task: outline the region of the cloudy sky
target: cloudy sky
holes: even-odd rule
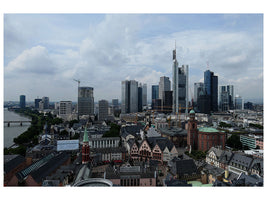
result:
[[[134,79],[140,82],[148,84],[148,100],[151,100],[151,85],[158,84],[160,76],[172,77],[172,52],[176,39],[176,47],[179,66],[185,64],[189,65],[189,77],[190,89],[193,95],[193,83],[203,81],[204,70],[209,69],[218,75],[219,85],[233,84],[235,88],[235,94],[239,94],[245,99],[263,99],[263,15],[259,14],[144,14],[13,14],[4,14],[4,100],[19,100],[19,95],[24,94],[27,101],[33,101],[36,97],[48,96],[51,101],[69,100],[77,101],[77,83],[72,79],[79,79],[82,86],[94,87],[95,100],[105,99],[110,100],[114,98],[121,99],[121,81],[128,79]]]

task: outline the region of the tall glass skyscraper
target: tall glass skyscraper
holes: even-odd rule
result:
[[[173,59],[172,74],[172,79],[173,99],[173,111],[174,113],[178,113],[179,112],[179,108],[180,106],[182,111],[184,110],[187,114],[188,112],[188,65],[182,65],[182,67],[178,67],[178,62],[176,58],[176,46],[175,49],[173,51]]]
[[[78,116],[87,115],[94,115],[94,103],[93,88],[91,87],[79,87],[78,90]]]
[[[159,99],[159,85],[152,85],[152,102],[153,100],[154,99]]]
[[[143,84],[142,87],[142,106],[147,106],[147,84]]]
[[[20,108],[25,108],[26,102],[26,96],[24,95],[20,95]]]
[[[136,112],[138,111],[138,82],[134,80],[124,80],[126,81],[122,81],[122,89],[121,112],[122,114]]]
[[[210,100],[210,105],[211,111],[218,111],[218,77],[213,75],[215,74],[209,70],[206,70],[204,73],[204,85],[206,94],[209,96]]]

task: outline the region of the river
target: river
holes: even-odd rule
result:
[[[9,147],[14,144],[12,139],[18,136],[27,130],[30,125],[30,123],[26,122],[28,123],[24,123],[23,126],[20,126],[20,123],[10,123],[10,127],[9,128],[5,122],[4,126],[4,147]],[[31,118],[26,116],[21,115],[11,111],[8,111],[5,107],[4,112],[4,121],[18,121],[31,120]]]

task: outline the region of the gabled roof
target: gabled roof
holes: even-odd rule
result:
[[[134,136],[135,137],[139,136],[136,134],[140,132],[140,130],[143,130],[144,126],[142,125],[135,125],[133,126],[126,126],[121,128],[121,136],[125,138],[130,134]]]
[[[36,162],[30,166],[25,169],[21,171],[16,174],[19,180],[23,180],[25,178],[29,175],[31,175],[34,180],[38,183],[40,183],[43,179],[54,171],[65,162],[66,162],[69,157],[69,156],[66,152],[62,152],[58,154],[51,153],[53,154],[50,154],[44,158]]]
[[[228,151],[223,151],[223,152],[220,157],[219,161],[222,163],[226,164],[230,164],[229,163],[231,159],[234,154],[232,152]]]
[[[169,150],[170,151],[171,151],[174,145],[168,138],[164,137],[151,137],[153,138],[148,138],[147,140],[152,150],[156,145],[157,144],[161,150],[161,151],[165,151],[163,150],[167,147]]]
[[[220,158],[223,153],[223,150],[213,147],[211,147],[208,152],[208,153],[213,152],[214,152],[218,160]]]
[[[175,170],[176,168],[176,174],[178,174],[180,176],[196,174],[199,174],[200,173],[199,170],[198,170],[196,165],[192,159],[187,159],[189,160],[182,160],[176,161],[175,166],[176,164]]]
[[[22,156],[20,155],[4,155],[4,173],[8,173],[24,162],[27,160]]]
[[[251,169],[253,169],[259,171],[261,176],[263,175],[263,159],[254,159],[251,165]]]
[[[251,164],[253,160],[253,159],[244,155],[238,154],[240,153],[235,153],[230,162],[231,165],[231,162],[238,164],[240,164],[242,166],[247,167],[245,168],[249,169]]]
[[[233,181],[233,185],[238,186],[263,186],[263,178],[256,175],[246,175],[245,173],[241,173],[241,174],[238,178],[238,179]]]

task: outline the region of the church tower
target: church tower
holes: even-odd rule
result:
[[[191,110],[189,114],[190,119],[189,119],[188,123],[187,134],[187,146],[189,151],[193,150],[197,150],[198,148],[198,135],[197,124],[197,120],[195,120],[195,114],[194,110]]]
[[[89,158],[90,154],[90,150],[88,138],[88,135],[86,127],[85,127],[83,140],[82,153],[82,164],[85,164],[89,162],[90,156]]]

